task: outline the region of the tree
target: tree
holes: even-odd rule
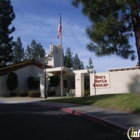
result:
[[[54,93],[55,91],[55,87],[57,87],[60,83],[60,77],[58,76],[51,76],[50,79],[50,86],[53,87],[54,87]]]
[[[8,28],[10,24],[11,24],[15,17],[14,11],[13,10],[13,6],[12,8],[10,0],[0,0],[0,66],[6,65],[9,62],[11,62],[13,57],[12,52],[13,43],[12,41],[13,37],[9,37],[10,34],[14,31],[15,31],[15,28],[14,27]]]
[[[73,66],[73,59],[72,55],[71,48],[68,47],[66,50],[64,58],[64,66],[70,68]]]
[[[21,62],[24,58],[24,48],[22,47],[22,43],[20,37],[18,37],[16,42],[14,43],[13,56],[14,54],[13,63]]]
[[[77,70],[84,69],[84,67],[83,63],[79,58],[77,53],[76,53],[74,58],[73,59],[73,69]]]
[[[82,61],[80,61],[80,69],[84,69],[84,65]]]
[[[28,77],[28,88],[32,90],[34,88],[35,82],[35,78],[33,76],[29,76],[31,77]]]
[[[41,44],[39,43],[36,49],[36,56],[44,57],[46,55],[45,50]]]
[[[133,50],[129,40],[132,36],[134,36],[136,41],[136,45],[139,65],[140,65],[140,1],[138,0],[87,0],[73,0],[73,5],[77,7],[81,3],[83,8],[82,9],[83,13],[89,18],[92,24],[88,29],[87,27],[87,32],[88,36],[92,42],[91,43],[87,45],[87,49],[92,52],[94,52],[98,56],[102,56],[114,54],[126,59],[130,57],[132,61],[136,58],[134,50]]]
[[[89,61],[89,66],[86,67],[88,68],[93,68],[93,62],[90,56]]]
[[[25,53],[25,59],[29,60],[33,59],[33,53],[31,47],[28,45],[27,45]]]
[[[44,50],[42,45],[40,43],[36,43],[35,39],[34,41],[33,39],[31,43],[29,47],[29,45],[27,46],[25,54],[26,54],[26,59],[36,59],[38,56],[43,57],[46,55],[45,50]]]
[[[18,75],[17,77],[16,73],[12,72],[8,75],[6,83],[7,85],[7,89],[11,91],[11,94],[13,90],[17,88],[18,84]]]

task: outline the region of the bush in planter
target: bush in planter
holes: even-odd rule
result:
[[[28,92],[19,92],[19,96],[22,97],[27,97],[28,96]]]
[[[48,94],[48,96],[55,96],[56,94],[56,92],[54,91],[49,91]]]
[[[87,89],[84,91],[84,95],[85,97],[90,96],[90,91],[91,90]]]
[[[41,95],[40,91],[38,91],[32,90],[28,92],[28,96],[31,97],[40,97],[40,93]]]
[[[55,87],[59,86],[60,82],[60,77],[58,76],[51,76],[50,79],[50,83],[49,83],[51,87],[54,87],[54,91],[55,91]]]
[[[11,94],[10,92],[10,97],[13,97],[18,96],[19,93],[17,92],[12,92]]]

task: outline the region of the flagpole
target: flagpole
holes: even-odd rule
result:
[[[61,50],[61,97],[63,97],[63,72],[62,68],[63,66],[63,53],[62,40],[62,22],[61,13],[60,16],[60,22],[61,26],[60,24],[61,28],[61,33],[60,38],[61,36],[60,40]]]

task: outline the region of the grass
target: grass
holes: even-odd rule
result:
[[[101,95],[86,97],[78,97],[74,98],[76,97],[69,98],[55,99],[52,100],[52,99],[49,101],[58,102],[68,103],[79,104],[85,105],[96,106],[106,108],[115,109],[113,110],[118,110],[126,112],[130,112],[136,114],[140,114],[140,94],[114,94],[112,95]]]

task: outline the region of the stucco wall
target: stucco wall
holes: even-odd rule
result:
[[[60,57],[62,56],[63,57],[63,55],[62,55],[63,51],[61,47],[59,46],[54,46],[53,49],[54,58],[53,62],[54,60],[53,64],[54,62],[54,67],[60,67],[61,65],[61,58],[62,60],[64,59]],[[63,67],[63,64],[62,65]],[[62,52],[61,52],[61,51],[62,51]]]
[[[140,93],[140,70],[138,69],[136,69],[134,70],[115,71],[102,73],[90,74],[90,94],[93,95],[106,94],[123,93]],[[104,87],[95,87],[93,86],[94,82],[94,77],[97,76],[104,76],[106,77],[105,75],[110,75],[108,76],[110,77],[106,78],[105,84],[107,83],[108,85]],[[102,82],[101,80],[101,82],[99,81],[101,84]]]
[[[32,66],[28,66],[24,68],[14,71],[17,75],[18,77],[18,87],[14,90],[15,92],[24,91],[29,91],[27,83],[27,80],[29,76],[34,76],[35,78],[39,77],[43,74],[43,70],[35,66],[31,65]],[[0,96],[8,96],[10,92],[11,91],[7,90],[6,86],[6,82],[8,74],[4,76],[1,76],[0,79]]]
[[[52,66],[53,67],[60,67],[61,65],[61,56],[62,52],[60,51],[63,51],[61,47],[60,46],[50,45],[50,51],[47,55],[47,57],[49,57],[51,55],[50,59],[48,58],[48,65]]]
[[[76,73],[75,78],[75,85],[76,89],[75,87],[76,91],[75,89],[76,97],[83,97],[84,95],[84,75],[80,73]]]

